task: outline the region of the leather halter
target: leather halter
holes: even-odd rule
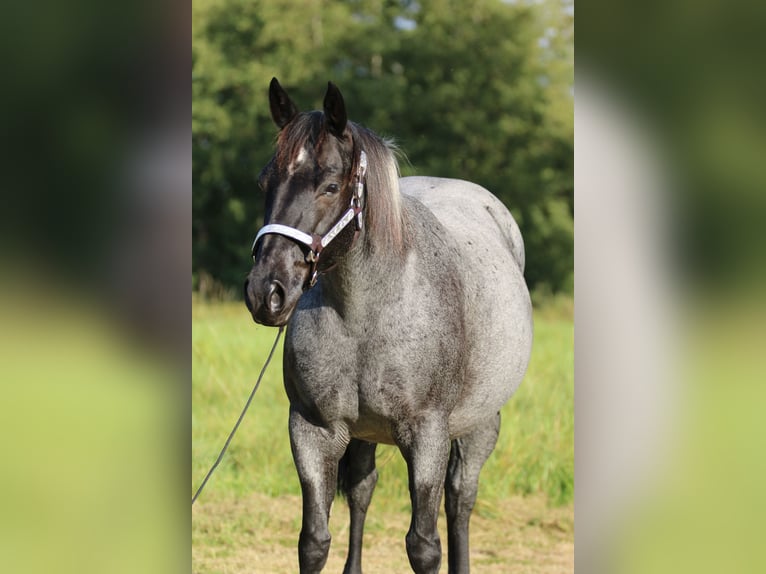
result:
[[[364,184],[367,166],[367,157],[364,151],[360,150],[359,159],[354,181],[352,183],[353,192],[349,207],[327,233],[321,236],[317,234],[308,234],[296,228],[278,223],[274,223],[263,226],[258,232],[252,246],[252,255],[254,263],[256,259],[256,247],[261,237],[268,234],[278,234],[289,238],[308,247],[309,251],[305,261],[311,264],[309,287],[313,287],[317,280],[320,272],[318,268],[319,260],[323,251],[353,220],[357,223],[352,246],[363,227],[364,193]],[[326,272],[330,267],[321,271]]]

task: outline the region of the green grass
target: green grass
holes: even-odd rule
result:
[[[482,472],[477,512],[492,516],[493,502],[517,494],[546,493],[551,504],[564,504],[572,501],[574,480],[573,349],[572,302],[559,299],[535,312],[535,339],[532,358],[527,375],[519,390],[502,411],[502,427],[497,447]],[[203,303],[195,300],[192,309],[193,324],[192,347],[193,364],[192,409],[192,494],[196,489],[218,454],[249,394],[274,340],[277,330],[254,325],[242,303]],[[250,408],[225,457],[201,494],[201,499],[216,500],[233,499],[255,491],[274,496],[301,493],[291,457],[287,426],[288,406],[281,379],[281,343]],[[406,467],[395,447],[381,445],[378,450],[379,481],[374,498],[387,501],[391,508],[409,509]]]

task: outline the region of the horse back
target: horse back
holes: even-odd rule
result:
[[[473,183],[461,180],[430,177],[405,177],[400,180],[400,188],[402,193],[418,200],[428,208],[456,239],[464,239],[469,252],[474,240],[480,241],[476,248],[481,250],[482,246],[491,248],[500,238],[511,255],[519,271],[523,273],[525,262],[524,244],[518,225],[506,207],[489,191]]]

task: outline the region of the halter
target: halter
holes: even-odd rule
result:
[[[310,251],[306,257],[306,262],[311,264],[309,287],[313,287],[318,278],[319,271],[318,266],[321,253],[352,221],[356,221],[356,228],[352,244],[353,245],[363,227],[364,189],[364,183],[367,166],[367,157],[364,151],[360,150],[359,160],[353,184],[353,192],[349,207],[327,233],[322,236],[315,234],[309,234],[290,226],[276,223],[263,226],[258,232],[252,246],[252,254],[254,263],[256,258],[255,253],[258,242],[261,237],[268,234],[278,234],[289,238],[308,247]]]

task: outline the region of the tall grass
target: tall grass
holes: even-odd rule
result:
[[[573,497],[574,458],[573,445],[573,329],[571,303],[559,302],[536,312],[533,356],[526,378],[514,397],[503,409],[501,433],[496,448],[481,475],[479,512],[492,513],[492,502],[515,494],[546,493],[552,504],[569,503]],[[242,303],[202,303],[195,300],[192,310],[193,324],[192,347],[193,362],[192,413],[192,493],[215,459],[249,394],[278,331],[253,324]],[[288,404],[282,385],[281,373],[282,353],[280,345],[248,413],[222,462],[200,498],[225,499],[238,497],[255,491],[274,496],[301,493],[291,457],[287,426]],[[409,506],[406,466],[395,447],[380,445],[377,458],[380,477],[374,499],[404,508]]]

